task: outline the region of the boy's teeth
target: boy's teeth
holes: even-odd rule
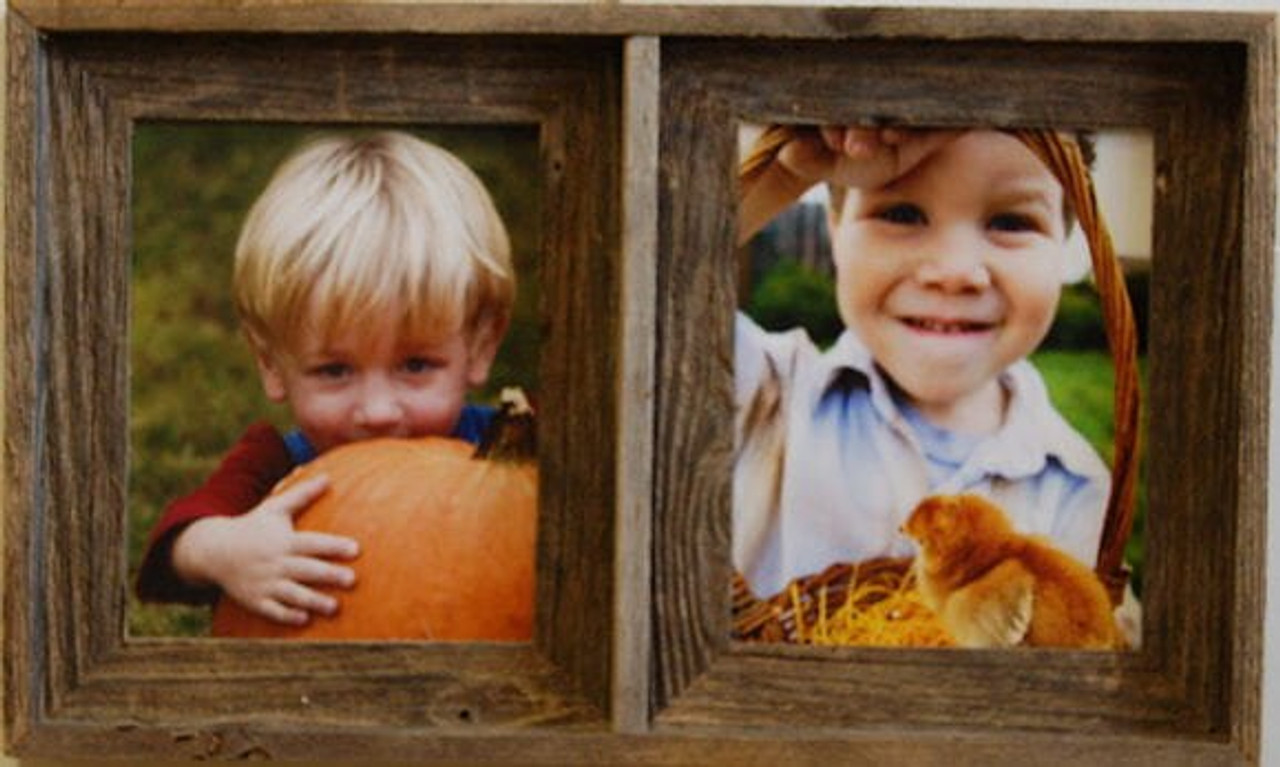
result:
[[[917,327],[930,332],[962,332],[980,329],[983,326],[979,323],[958,321],[951,322],[926,319],[913,319],[909,321]]]

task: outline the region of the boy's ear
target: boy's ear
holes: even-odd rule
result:
[[[479,387],[487,381],[494,361],[509,324],[507,317],[482,320],[472,333],[469,343],[467,367],[467,384],[472,387]]]
[[[277,403],[285,401],[287,394],[283,376],[277,364],[271,354],[256,344],[253,344],[255,360],[265,395],[272,401]]]

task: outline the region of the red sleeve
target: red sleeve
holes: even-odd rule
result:
[[[209,603],[215,601],[219,593],[217,588],[191,586],[179,578],[172,568],[171,555],[172,546],[179,533],[194,521],[211,516],[232,516],[246,513],[258,505],[294,466],[281,435],[269,424],[258,423],[249,427],[211,476],[196,491],[171,503],[149,534],[147,547],[136,583],[136,593],[142,601]]]

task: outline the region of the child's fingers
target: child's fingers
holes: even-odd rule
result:
[[[881,145],[879,129],[854,126],[825,125],[820,127],[820,133],[824,144],[828,150],[837,155],[844,155],[854,159],[864,158],[874,153]]]
[[[332,615],[338,611],[338,600],[332,596],[293,581],[281,581],[273,591],[274,602],[282,608],[281,612],[292,616],[299,612],[303,612],[303,624],[311,614]]]
[[[329,483],[328,475],[318,475],[298,482],[275,495],[269,497],[263,504],[277,511],[293,515],[306,508],[328,489]]]
[[[925,159],[959,136],[964,131],[936,129],[938,130],[922,130],[902,131],[903,135],[895,144],[898,154],[898,174],[905,174]]]
[[[349,560],[359,555],[359,544],[354,538],[327,533],[312,531],[297,531],[294,536],[291,552],[299,556]]]
[[[778,162],[798,178],[809,183],[815,183],[828,179],[839,158],[843,155],[848,129],[842,126],[829,126],[819,126],[817,130],[810,128],[797,129],[792,139],[782,147],[777,156]]]
[[[820,126],[820,134],[825,145],[829,150],[836,153],[841,152],[844,145],[847,130],[844,126],[830,125]]]
[[[244,605],[247,610],[275,623],[288,626],[303,626],[308,622],[310,616],[308,611],[289,606],[273,598],[265,597]]]
[[[900,128],[887,127],[879,130],[878,135],[879,140],[886,145],[897,145],[902,143],[915,133],[920,133],[920,129]]]
[[[283,575],[293,583],[315,586],[325,586],[349,588],[355,583],[355,573],[352,568],[312,557],[294,556],[288,558],[284,563]]]
[[[861,159],[873,155],[882,145],[880,130],[875,128],[848,127],[844,132],[843,143],[840,148],[845,156],[855,159]]]

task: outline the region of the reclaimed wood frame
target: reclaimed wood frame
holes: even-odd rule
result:
[[[1043,764],[1256,764],[1259,750],[1276,137],[1276,17],[1263,15],[841,9],[255,2],[246,4],[16,0],[8,8],[5,327],[5,750],[25,756],[335,759],[539,763],[1017,763],[1030,751]],[[742,646],[727,640],[734,130],[739,119],[826,120],[870,117],[924,124],[1055,124],[1148,127],[1156,134],[1158,167],[1150,395],[1150,569],[1143,649],[1125,654],[919,651]],[[123,637],[128,125],[149,118],[370,122],[536,122],[543,127],[547,315],[546,386],[537,638],[527,647],[369,643],[281,646],[217,640],[136,640]]]

